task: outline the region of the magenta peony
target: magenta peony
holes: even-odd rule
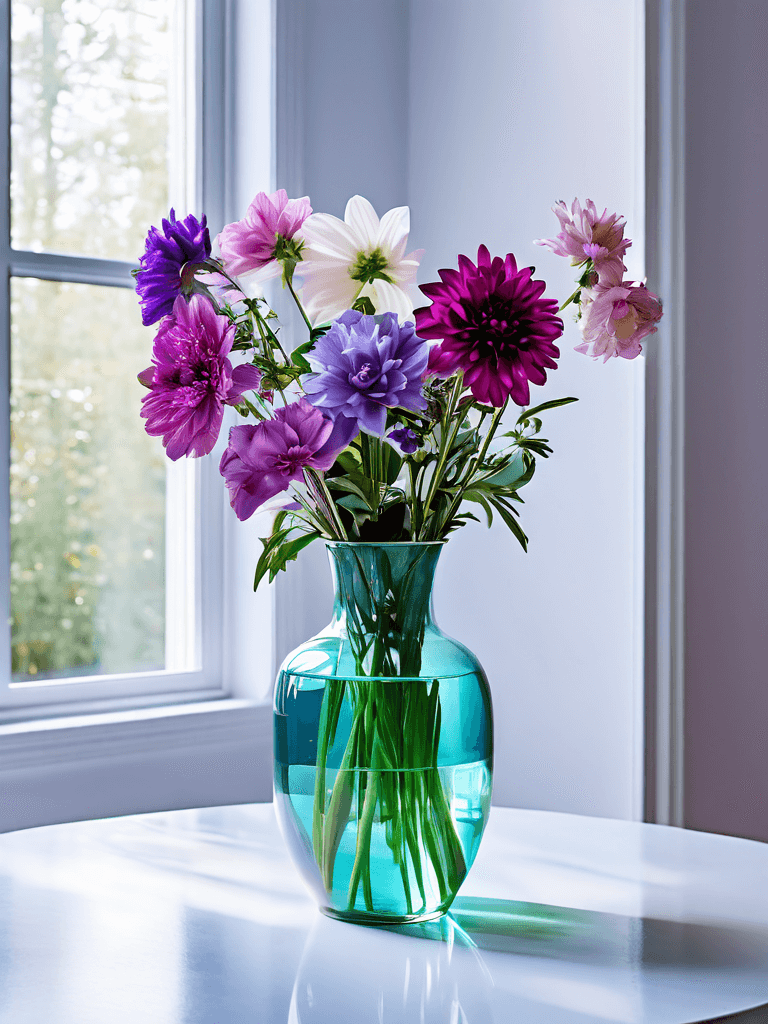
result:
[[[229,272],[236,275],[262,270],[261,278],[279,275],[281,268],[279,261],[286,244],[291,241],[312,211],[308,197],[290,200],[285,190],[281,189],[271,195],[262,192],[256,195],[243,219],[225,226],[217,238],[223,262]]]
[[[151,391],[143,398],[141,416],[147,420],[146,431],[153,436],[162,436],[168,457],[175,461],[185,454],[197,457],[207,454],[213,449],[220,431],[224,404],[236,404],[245,391],[258,387],[262,375],[254,365],[243,365],[233,368],[228,357],[234,340],[235,328],[226,317],[217,314],[210,302],[199,295],[193,295],[188,302],[181,296],[176,299],[171,315],[162,320],[153,345],[153,364],[139,375],[139,381]]]
[[[492,259],[486,247],[480,246],[477,267],[463,254],[458,257],[459,270],[439,270],[441,282],[421,286],[421,290],[432,300],[432,305],[415,311],[416,329],[420,338],[441,339],[440,352],[433,357],[432,371],[443,377],[449,365],[464,372],[464,380],[478,401],[501,408],[509,397],[522,407],[530,402],[529,382],[540,385],[546,382],[546,368],[556,368],[560,352],[553,343],[563,332],[563,321],[556,316],[558,305],[555,300],[542,298],[546,283],[532,279],[533,268],[518,270],[513,254]]]
[[[582,306],[583,313],[580,325],[584,341],[576,347],[578,351],[596,358],[603,356],[605,361],[612,357],[633,359],[641,353],[641,340],[655,332],[663,311],[660,300],[642,284],[622,281],[619,273],[610,274],[594,288],[585,291]]]
[[[579,265],[591,258],[599,274],[603,266],[613,263],[624,270],[623,259],[625,252],[631,245],[631,241],[624,238],[625,219],[616,214],[608,214],[607,208],[599,215],[595,204],[589,199],[582,210],[578,199],[574,199],[570,211],[564,202],[560,201],[552,208],[561,225],[561,232],[554,239],[537,239],[535,244],[547,247],[558,255],[571,258],[572,265]]]
[[[220,471],[230,492],[230,503],[239,520],[246,520],[264,503],[289,487],[292,482],[302,480],[305,466],[323,471],[331,467],[340,451],[348,445],[354,435],[347,422],[335,424],[303,398],[276,410],[274,418],[256,424],[238,425],[230,429],[229,442],[220,462]]]

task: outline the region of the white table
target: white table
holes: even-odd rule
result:
[[[396,931],[346,925],[319,915],[290,864],[269,805],[250,805],[146,815],[42,828],[0,836],[0,1023],[5,1024],[458,1024],[583,1024],[612,1021],[669,1024],[705,1020],[768,1003],[768,846],[732,838],[635,823],[551,813],[494,808],[477,861],[455,905],[454,920]],[[759,1009],[745,1019],[768,1020]]]

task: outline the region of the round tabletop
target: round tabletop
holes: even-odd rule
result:
[[[584,1024],[613,1021],[670,1024],[707,1020],[768,1003],[768,845],[734,838],[637,823],[544,812],[494,808],[478,857],[451,911],[443,921],[394,929],[360,927],[320,916],[289,861],[270,804],[170,812],[54,826],[0,835],[0,1024],[342,1024]]]

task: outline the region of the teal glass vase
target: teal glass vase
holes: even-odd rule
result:
[[[293,651],[283,662],[276,684],[274,708],[275,744],[274,783],[276,812],[291,855],[323,913],[357,923],[389,924],[431,920],[448,910],[477,853],[490,808],[492,780],[493,740],[491,698],[485,674],[472,652],[437,629],[432,613],[432,587],[442,543],[384,543],[328,542],[335,592],[333,620],[322,632]]]

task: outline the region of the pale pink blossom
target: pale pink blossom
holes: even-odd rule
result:
[[[260,281],[279,275],[282,268],[278,261],[285,243],[292,240],[312,212],[309,198],[289,199],[285,190],[281,189],[271,195],[261,192],[256,195],[243,219],[225,226],[217,238],[222,259],[228,271],[233,275],[248,274],[258,270]]]
[[[596,358],[602,356],[605,362],[611,357],[636,358],[642,351],[641,340],[658,330],[656,326],[662,315],[662,305],[658,297],[642,283],[624,282],[619,275],[610,274],[604,283],[583,291],[582,312],[580,325],[584,341],[575,350]]]
[[[591,258],[599,274],[611,264],[624,271],[623,258],[632,241],[624,238],[625,219],[617,214],[609,214],[607,208],[599,215],[595,203],[588,199],[583,209],[578,200],[574,199],[570,210],[562,200],[552,208],[561,225],[561,231],[555,238],[535,240],[535,244],[550,248],[555,254],[570,258],[573,265],[579,265]]]

